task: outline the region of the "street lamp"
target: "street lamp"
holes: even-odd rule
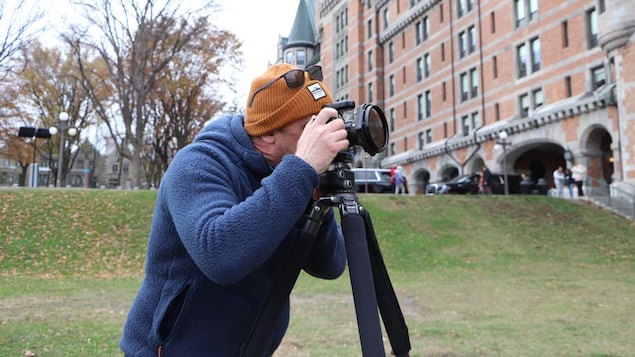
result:
[[[63,166],[64,142],[65,137],[64,136],[65,130],[67,130],[67,134],[71,137],[75,136],[77,134],[77,130],[74,126],[66,124],[69,119],[69,115],[65,112],[61,112],[58,117],[61,123],[54,127],[50,128],[50,134],[55,135],[59,130],[60,136],[60,144],[58,160],[56,182],[57,180],[57,187],[62,187],[63,170]]]
[[[18,137],[28,137],[32,138],[33,146],[33,156],[32,161],[29,167],[28,181],[28,187],[38,187],[38,176],[39,168],[36,162],[37,138],[50,138],[52,134],[51,129],[47,128],[23,127],[19,127]]]
[[[509,194],[509,189],[507,171],[507,159],[506,150],[509,145],[510,147],[512,143],[508,139],[508,135],[506,131],[501,131],[498,136],[498,140],[496,142],[495,149],[499,149],[502,148],[503,152],[503,158],[504,190],[504,194],[507,195]]]

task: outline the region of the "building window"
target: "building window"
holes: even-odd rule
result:
[[[417,82],[419,82],[423,80],[424,74],[423,76],[424,70],[424,61],[422,58],[418,58],[416,61],[416,78]]]
[[[468,74],[463,72],[460,76],[461,103],[462,102],[464,102],[468,100],[469,96],[469,81]]]
[[[495,113],[495,119],[496,121],[500,121],[500,108],[499,103],[495,103],[494,107]]]
[[[442,62],[445,61],[445,45],[443,41],[441,44],[441,58]]]
[[[472,68],[469,72],[465,72],[460,75],[460,92],[461,102],[464,102],[471,98],[478,96],[478,87],[479,79],[478,72],[476,68]]]
[[[464,30],[459,33],[458,41],[459,51],[459,58],[464,58],[467,54],[467,45],[468,47],[467,40],[467,34]]]
[[[541,46],[539,38],[535,38],[531,40],[530,39],[529,44],[525,43],[521,44],[517,46],[517,54],[518,74],[518,78],[522,78],[526,76],[531,73],[541,70]],[[531,47],[531,57],[528,52]],[[529,60],[532,63],[528,63]]]
[[[601,14],[605,12],[605,0],[598,0],[599,12]]]
[[[598,17],[595,8],[591,8],[587,13],[586,19],[587,23],[588,33],[588,47],[591,48],[598,46]]]
[[[443,102],[445,102],[447,97],[447,93],[446,82],[442,82],[442,98]]]
[[[442,2],[439,6],[439,13],[440,19],[440,23],[443,23],[444,21],[444,7]]]
[[[526,44],[522,44],[517,47],[517,52],[518,74],[518,78],[522,78],[526,76],[527,76],[527,62],[528,58],[527,51],[527,46]]]
[[[395,82],[394,75],[390,75],[389,78],[389,95],[390,97],[394,96],[395,88]]]
[[[538,16],[539,8],[538,4],[538,0],[514,0],[514,10],[516,18],[516,27],[519,27],[530,21],[535,20]]]
[[[535,38],[531,40],[530,39],[530,44],[532,52],[531,53],[531,64],[532,72],[536,72],[540,70],[541,68],[541,47],[540,40],[539,38]]]
[[[369,50],[368,53],[367,57],[367,61],[368,71],[372,71],[373,69],[373,54],[372,50]]]
[[[478,71],[474,68],[470,70],[471,84],[471,98],[474,98],[478,96],[478,84],[479,80],[478,75]]]
[[[572,95],[572,85],[571,76],[566,76],[565,79],[565,85],[567,96],[567,97],[571,97]]]
[[[493,35],[496,31],[496,28],[495,13],[493,10],[490,14],[490,24],[491,32]]]
[[[533,108],[536,109],[540,107],[544,104],[544,100],[543,93],[542,89],[537,89],[532,92]]]
[[[289,51],[285,53],[286,61],[285,59],[286,63],[291,63],[292,65],[293,61],[293,53],[290,51]]]
[[[424,148],[425,144],[425,137],[423,132],[419,132],[418,135],[418,147],[420,150]]]
[[[594,90],[596,90],[606,84],[606,74],[604,66],[599,66],[591,69],[592,82],[592,86]]]
[[[373,102],[373,83],[368,83],[368,102]]]
[[[373,19],[369,19],[367,22],[367,38],[370,39],[371,39],[373,35],[372,20]]]
[[[468,0],[457,0],[457,17],[459,18],[465,15],[470,9],[469,7]],[[473,0],[469,0],[469,3],[472,3],[473,6]]]
[[[497,56],[493,56],[492,59],[493,74],[493,78],[498,78],[497,60]]]
[[[430,30],[430,22],[428,17],[426,15],[423,20],[423,40],[427,40],[429,36]]]
[[[424,99],[422,94],[419,94],[417,97],[417,120],[419,121],[423,120],[425,116],[424,117],[425,110],[424,105]]]
[[[426,143],[432,143],[432,129],[427,129],[426,132]]]
[[[306,55],[305,50],[299,49],[301,50],[297,50],[296,55],[296,65],[300,67],[303,67],[306,63]]]
[[[425,93],[425,102],[426,116],[427,118],[431,117],[432,113],[431,114],[432,108],[431,109],[432,105],[431,91],[429,90],[428,89]]]
[[[468,29],[469,47],[468,51],[470,54],[474,52],[476,49],[476,41],[477,41],[476,37],[476,33],[475,26],[470,26]]]
[[[395,110],[396,109],[392,108],[390,110],[390,130],[392,133],[395,129]]]
[[[428,78],[430,76],[431,72],[431,61],[430,56],[429,54],[425,54],[424,57],[424,74],[425,78]]]
[[[383,28],[386,29],[388,28],[389,24],[389,12],[387,8],[383,10],[383,18],[384,24]]]
[[[529,113],[530,106],[529,95],[527,94],[523,94],[519,97],[520,111],[520,118],[524,118],[528,117]]]
[[[563,48],[565,48],[569,47],[569,42],[568,25],[568,21],[566,20],[564,20],[561,25],[562,33],[562,38],[563,44],[562,42]]]
[[[525,7],[524,0],[514,0],[514,8],[516,19],[516,27],[519,27],[524,24],[526,20],[525,11]]]
[[[469,116],[465,115],[461,117],[462,131],[462,135],[465,136],[469,135],[470,128],[469,121]]]
[[[111,173],[118,173],[118,164],[113,164],[112,167]]]
[[[473,112],[471,116],[471,120],[472,128],[474,128],[475,129],[480,127],[481,125],[479,112]]]
[[[394,43],[391,41],[389,44],[388,49],[389,53],[388,54],[389,59],[389,63],[392,63],[394,60]]]

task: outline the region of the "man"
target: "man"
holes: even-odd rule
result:
[[[572,177],[576,186],[577,190],[578,197],[582,197],[584,196],[583,187],[584,181],[586,177],[587,171],[586,167],[585,166],[581,164],[576,164],[578,165],[573,166],[571,170],[572,172]]]
[[[490,184],[491,178],[491,172],[488,168],[487,166],[483,166],[481,170],[481,173],[479,179],[479,192],[482,194],[490,194],[492,193]]]
[[[334,109],[322,107],[332,102],[332,97],[323,83],[320,67],[301,70],[287,64],[277,64],[252,81],[245,116],[233,116],[217,119],[202,129],[192,144],[182,149],[173,160],[160,185],[149,239],[144,280],[129,313],[120,345],[126,356],[238,356],[270,290],[274,269],[288,259],[283,249],[289,241],[297,238],[305,209],[315,196],[320,174],[327,169],[337,153],[349,147],[343,120],[328,120],[338,115]],[[323,218],[313,251],[303,270],[317,277],[334,280],[343,273],[347,259],[342,235],[332,209]],[[289,301],[274,327],[264,356],[271,356],[281,341],[289,321]]]
[[[556,197],[560,198],[564,197],[563,196],[565,181],[565,177],[564,170],[562,166],[559,166],[553,173],[553,178],[555,189],[555,193]]]

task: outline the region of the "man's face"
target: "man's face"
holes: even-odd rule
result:
[[[283,156],[287,154],[295,154],[298,141],[303,132],[306,125],[312,117],[310,114],[309,116],[293,121],[285,126],[274,132],[273,134],[275,138],[275,143],[274,143],[277,162],[281,161]]]

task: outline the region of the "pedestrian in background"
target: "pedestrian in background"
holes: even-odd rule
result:
[[[579,198],[584,196],[583,188],[583,184],[586,177],[587,170],[585,166],[581,164],[576,164],[578,165],[573,166],[571,170],[572,172],[572,177],[577,188],[577,192]]]
[[[567,167],[564,172],[565,180],[565,185],[568,189],[569,195],[572,200],[573,197],[573,189],[575,184],[573,179],[571,170]]]
[[[553,173],[553,178],[555,189],[555,196],[559,198],[563,198],[563,192],[565,184],[565,176],[564,171],[562,166],[559,166]]]

